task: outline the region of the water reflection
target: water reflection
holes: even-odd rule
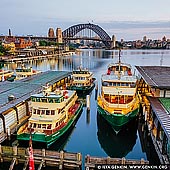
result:
[[[136,119],[130,122],[126,128],[122,129],[117,135],[111,127],[98,112],[97,115],[97,119],[98,133],[97,131],[98,140],[101,146],[108,156],[112,157],[116,157],[121,158],[126,156],[133,148],[136,142],[137,138],[137,123]]]

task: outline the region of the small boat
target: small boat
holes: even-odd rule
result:
[[[30,77],[39,73],[41,73],[41,71],[31,69],[33,68],[31,67],[26,68],[23,64],[21,67],[22,68],[18,68],[15,70],[16,80],[19,80],[25,78]]]
[[[137,87],[136,85],[137,81],[137,77],[134,75],[132,75],[131,67],[129,64],[123,63],[121,62],[120,57],[120,51],[119,53],[119,59],[118,63],[112,63],[108,65],[108,68],[107,73],[102,75],[101,77],[102,85],[101,89],[101,93],[98,98],[97,104],[98,104],[97,108],[99,113],[100,114],[105,118],[115,131],[117,133],[120,131],[123,126],[124,125],[128,123],[129,121],[137,116],[139,111],[139,99],[137,93]]]
[[[72,79],[70,83],[67,83],[67,89],[72,90],[76,90],[78,94],[88,94],[94,89],[95,85],[94,80],[95,82],[95,78],[93,78],[93,73],[88,70],[89,69],[84,69],[80,67],[78,69],[73,71],[72,74]]]
[[[5,81],[9,79],[13,76],[14,72],[10,70],[0,70],[0,81]]]
[[[31,98],[31,103],[32,111],[31,116],[28,121],[27,123],[20,127],[17,133],[17,138],[19,142],[22,141],[29,141],[30,137],[30,130],[32,134],[32,139],[33,143],[38,142],[45,144],[45,146],[49,147],[50,146],[61,137],[73,126],[74,126],[81,113],[83,107],[82,103],[77,101],[78,97],[76,93],[76,91],[64,90],[57,90],[54,92],[50,92],[49,88],[48,87],[44,87],[44,89],[42,93],[32,95]]]

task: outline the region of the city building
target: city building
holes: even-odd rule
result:
[[[31,47],[33,45],[30,39],[28,40],[26,40],[22,38],[20,38],[20,39],[15,41],[15,45],[16,49],[22,49]]]

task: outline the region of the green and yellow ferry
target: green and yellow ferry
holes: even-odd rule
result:
[[[93,73],[88,70],[89,69],[84,69],[80,67],[76,70],[73,70],[72,74],[72,78],[70,82],[70,83],[67,84],[67,89],[72,90],[77,90],[75,91],[79,94],[77,95],[88,94],[94,89],[95,85],[95,82],[94,84],[95,78],[93,77]]]
[[[74,126],[80,115],[82,111],[83,105],[82,103],[77,101],[78,97],[76,91],[64,90],[57,90],[54,92],[50,92],[49,88],[47,86],[43,91],[42,93],[32,95],[31,98],[31,108],[32,106],[31,116],[28,121],[27,123],[20,127],[17,133],[17,138],[19,142],[22,141],[29,141],[30,137],[30,131],[32,135],[32,139],[33,143],[38,142],[43,143],[48,147],[56,141],[62,136],[73,126]]]
[[[109,64],[108,68],[107,73],[102,75],[101,78],[102,85],[101,89],[101,93],[98,98],[97,105],[98,103],[98,111],[107,121],[112,127],[116,133],[118,133],[124,125],[137,116],[139,111],[139,99],[137,93],[137,89],[136,85],[137,81],[137,77],[134,75],[132,75],[131,69],[130,65],[125,63],[121,63],[120,58],[120,53],[119,56],[119,62]]]

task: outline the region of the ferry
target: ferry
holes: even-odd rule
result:
[[[50,146],[61,137],[73,126],[74,126],[81,113],[83,107],[82,103],[77,101],[78,97],[76,91],[64,90],[57,90],[53,92],[50,92],[49,88],[45,87],[42,93],[32,95],[31,98],[31,108],[32,106],[31,116],[28,120],[28,122],[22,126],[21,126],[17,132],[17,138],[19,142],[22,141],[29,141],[30,137],[31,132],[33,144],[34,143],[39,142],[45,144],[45,146],[49,147]]]
[[[3,81],[7,80],[13,76],[14,72],[10,70],[0,70],[0,81]]]
[[[71,83],[67,83],[67,89],[72,90],[76,90],[78,94],[88,94],[94,89],[95,85],[94,80],[95,82],[95,78],[93,78],[93,73],[88,70],[89,69],[84,69],[80,67],[78,69],[73,71],[72,74],[72,78],[70,82]]]
[[[108,68],[107,73],[102,75],[101,78],[102,87],[101,88],[101,94],[98,96],[97,105],[98,112],[103,116],[112,127],[117,134],[122,128],[127,123],[138,115],[139,109],[139,99],[137,93],[137,78],[134,74],[133,76],[132,73],[131,65],[124,63],[121,62],[120,57],[120,51],[119,53],[119,61],[116,63],[112,63],[108,65]]]
[[[41,73],[41,71],[31,69],[33,68],[31,67],[27,67],[27,68],[23,65],[22,64],[21,68],[16,68],[15,72],[16,78],[16,80],[19,80],[25,78],[30,77],[39,73]]]

